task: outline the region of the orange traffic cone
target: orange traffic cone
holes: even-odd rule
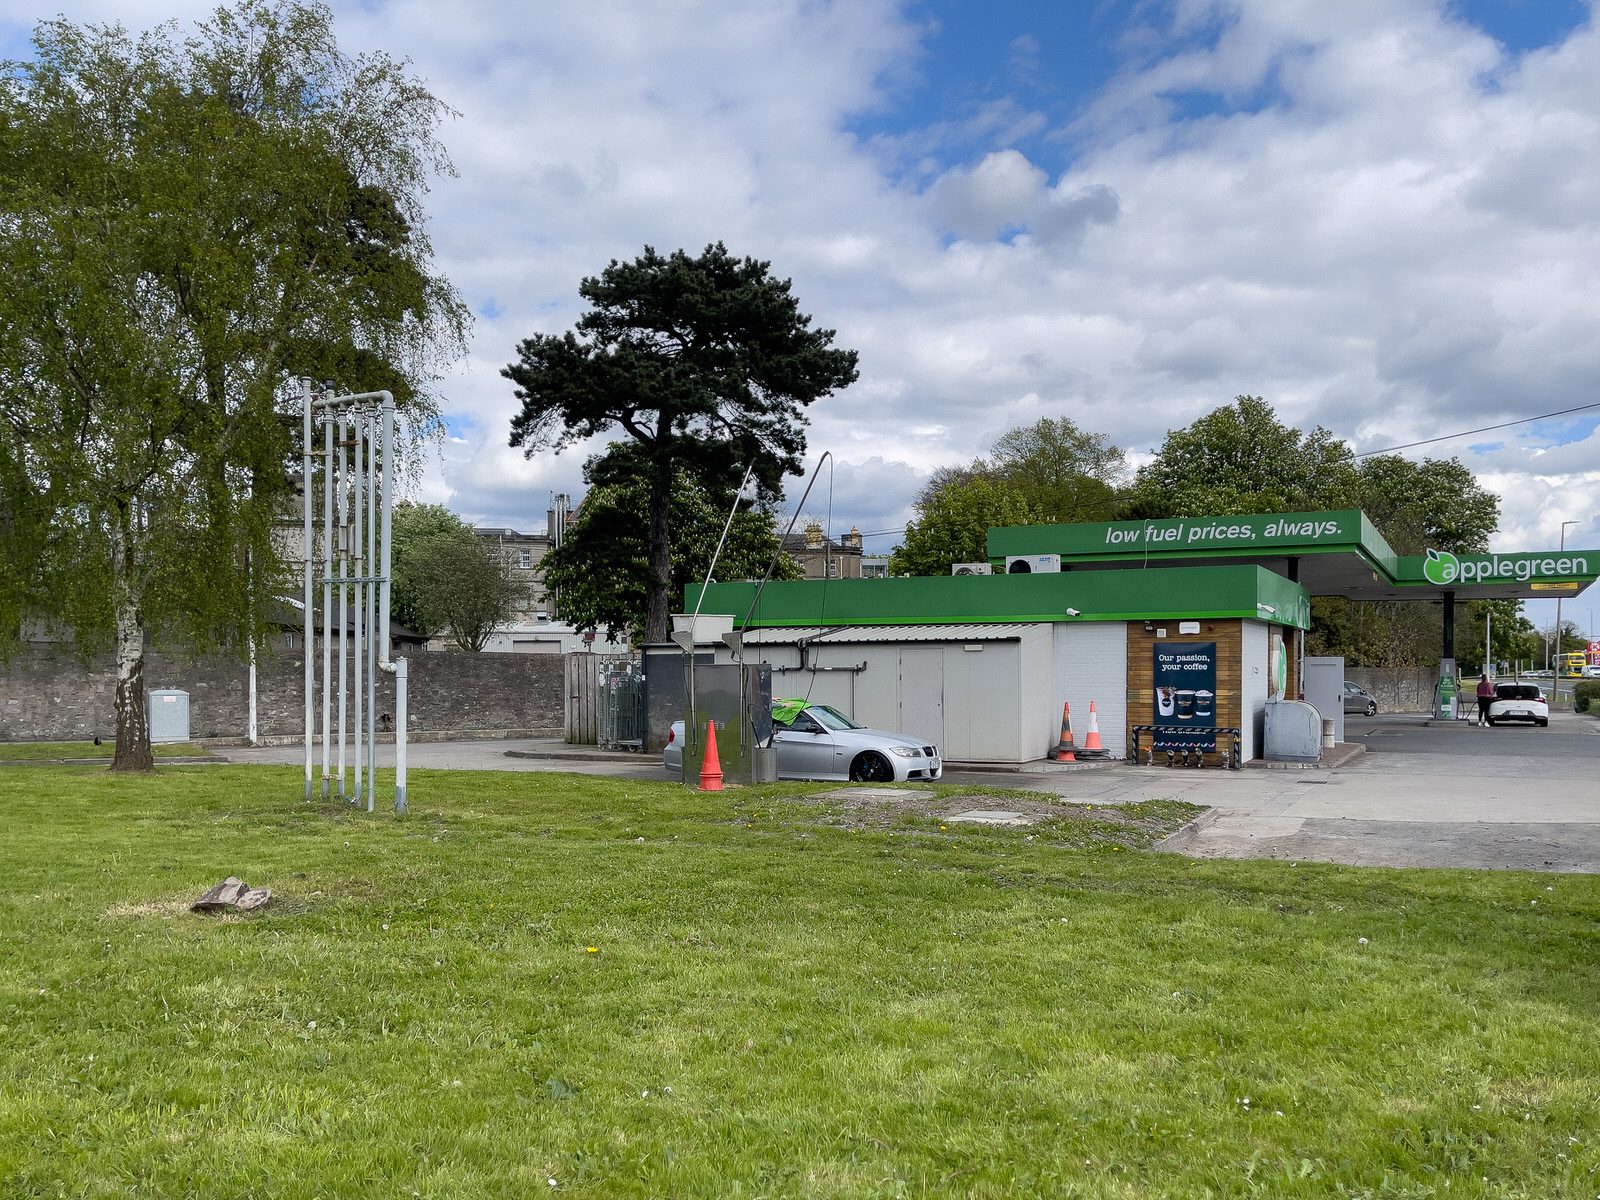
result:
[[[1070,705],[1064,701],[1060,737],[1055,754],[1056,762],[1077,762],[1074,750],[1073,735],[1070,726]]]
[[[714,720],[708,720],[707,743],[700,776],[700,791],[723,791],[723,778],[716,744]]]
[[[1084,757],[1105,757],[1107,753],[1102,743],[1098,726],[1096,702],[1091,699],[1087,730],[1084,744],[1081,752]]]

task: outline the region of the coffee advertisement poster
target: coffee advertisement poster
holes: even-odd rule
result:
[[[1192,643],[1159,642],[1154,644],[1154,724],[1161,727],[1161,741],[1183,748],[1214,751],[1216,747],[1216,642]]]

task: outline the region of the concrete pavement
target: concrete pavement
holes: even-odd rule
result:
[[[1347,737],[1369,751],[1335,770],[1221,770],[1109,765],[1090,770],[1045,773],[948,770],[945,781],[1051,793],[1076,803],[1119,804],[1151,799],[1178,799],[1211,810],[1162,846],[1194,857],[1254,857],[1381,866],[1446,866],[1600,873],[1600,718],[1553,712],[1550,727],[1429,728],[1419,716],[1389,715],[1348,721]],[[557,739],[415,743],[408,748],[408,764],[415,769],[479,769],[596,774],[643,780],[665,780],[658,758],[565,745]],[[300,746],[221,749],[229,761],[298,764],[304,760]],[[393,746],[378,747],[379,768],[392,766]]]

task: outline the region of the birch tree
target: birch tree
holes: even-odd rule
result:
[[[450,169],[434,131],[447,110],[402,64],[380,54],[351,60],[339,51],[326,7],[289,0],[244,0],[182,36],[171,23],[136,38],[122,28],[48,20],[36,26],[32,59],[0,65],[0,259],[8,270],[0,310],[0,643],[16,644],[22,621],[43,617],[71,630],[83,649],[116,648],[116,770],[151,767],[142,666],[151,632],[195,650],[242,645],[266,624],[293,542],[274,531],[295,518],[293,373],[392,392],[420,430],[435,410],[427,389],[439,364],[461,351],[469,318],[449,283],[434,272],[420,206],[431,173]]]

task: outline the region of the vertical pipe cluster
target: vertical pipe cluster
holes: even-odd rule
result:
[[[405,660],[389,658],[389,625],[393,460],[396,446],[393,397],[386,391],[345,395],[315,392],[305,383],[303,428],[305,607],[305,796],[311,798],[314,742],[320,728],[324,798],[336,783],[339,798],[374,811],[377,732],[377,675],[380,670],[395,677],[396,812],[406,812],[406,746],[407,676]],[[313,627],[314,589],[320,586],[322,603],[321,723],[314,704],[317,673]],[[317,506],[310,476],[313,458],[322,462],[321,506]],[[321,561],[314,557],[313,518],[320,515]],[[321,449],[313,449],[313,424],[321,426]],[[336,670],[333,629],[338,628]]]

